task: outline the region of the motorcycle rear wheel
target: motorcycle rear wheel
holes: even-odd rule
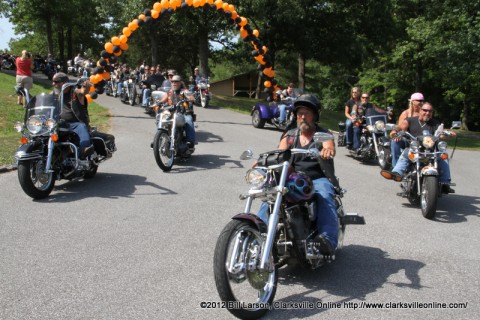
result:
[[[246,221],[233,220],[224,227],[217,241],[214,256],[214,274],[216,286],[221,299],[225,303],[228,310],[237,317],[243,319],[258,319],[267,313],[273,301],[276,291],[278,279],[278,267],[275,265],[276,255],[272,253],[267,266],[271,271],[266,270],[261,272],[255,267],[249,270],[248,266],[259,262],[261,253],[263,250],[262,246],[263,240],[257,228]],[[234,272],[230,272],[228,268],[233,269]],[[230,268],[231,262],[234,265]]]
[[[54,172],[45,173],[45,164],[43,159],[33,159],[31,160],[20,161],[18,164],[18,178],[21,186],[24,192],[29,196],[35,199],[42,199],[47,197],[51,192],[53,190],[56,178]]]
[[[434,219],[436,212],[436,207],[438,196],[438,176],[425,176],[423,179],[422,188],[420,198],[420,203],[422,214],[425,218],[430,219]]]
[[[158,166],[165,172],[170,171],[173,165],[175,157],[174,152],[170,150],[171,141],[170,137],[166,131],[162,130],[158,130],[154,138],[153,148],[154,156]]]
[[[255,110],[252,115],[252,125],[256,128],[263,128],[265,125],[266,121],[260,117],[260,112],[259,110]]]

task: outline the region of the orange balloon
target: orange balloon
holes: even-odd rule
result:
[[[144,14],[140,14],[138,17],[138,19],[145,20],[145,16],[146,17]]]
[[[111,41],[113,45],[118,45],[120,44],[120,40],[119,37],[118,37],[115,36],[111,38]]]
[[[248,36],[248,32],[242,27],[240,30],[240,34],[242,38],[244,38]]]
[[[193,0],[186,0],[186,2],[188,6],[192,6],[193,4]]]
[[[254,29],[253,32],[252,32],[255,37],[259,37],[259,31],[256,29]]]
[[[222,9],[223,3],[223,1],[221,0],[216,0],[215,3],[217,9],[218,11],[221,7]]]
[[[232,14],[232,19],[234,20],[238,17],[238,13],[235,11],[233,11]]]
[[[160,2],[156,2],[153,6],[153,9],[158,12],[160,12],[162,8],[161,4]]]
[[[103,79],[108,81],[111,77],[111,74],[109,72],[106,72],[102,73],[102,75]],[[94,91],[95,90],[91,90],[90,92]],[[93,87],[90,88],[93,89]]]
[[[123,35],[126,35],[124,36],[129,37],[131,35],[131,31],[128,27],[124,27],[122,31],[123,31]]]
[[[214,4],[214,0],[206,0],[206,4],[207,3],[210,5]]]
[[[234,5],[230,4],[228,7],[228,11],[232,12],[236,10],[235,9]]]
[[[206,1],[204,0],[200,0],[200,6],[204,7],[203,6],[205,5]]]
[[[193,6],[194,8],[198,8],[200,4],[200,0],[193,0]]]
[[[262,48],[265,54],[268,50],[268,48],[266,46],[263,46]]]
[[[122,49],[121,50],[125,51],[128,50],[128,46],[129,47],[127,43],[122,43],[118,46]]]
[[[151,13],[151,15],[153,19],[157,19],[159,16],[160,12],[156,10],[152,10]]]
[[[124,35],[121,35],[120,38],[120,44],[125,43],[127,43],[128,39],[128,37]]]
[[[244,26],[248,23],[248,20],[246,18],[242,17],[241,18],[241,22],[238,24],[243,27]]]
[[[118,57],[119,56],[122,54],[122,50],[120,50],[116,53],[114,52],[113,54]]]
[[[264,82],[264,86],[267,88],[271,87],[272,83],[271,82],[267,80],[267,81]]]
[[[167,9],[169,8],[169,4],[168,0],[161,0],[161,2],[162,8]]]
[[[87,100],[89,103],[93,101],[93,99],[90,94],[88,94],[84,96],[88,99]]]
[[[111,54],[113,53],[113,44],[110,42],[106,42],[108,43],[105,43],[104,47],[107,52]]]
[[[229,4],[225,2],[224,2],[222,6],[222,7],[224,11],[228,11]]]
[[[96,80],[97,83],[103,80],[103,78],[102,74],[97,74],[93,76],[97,79]]]
[[[91,75],[90,78],[90,82],[93,82],[91,83],[96,84],[97,83],[95,75]]]

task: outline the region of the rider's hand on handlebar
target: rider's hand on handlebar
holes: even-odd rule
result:
[[[323,147],[320,153],[320,157],[323,159],[332,159],[335,155],[335,149],[331,148],[327,148]]]

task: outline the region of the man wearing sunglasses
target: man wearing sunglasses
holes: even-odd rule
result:
[[[441,123],[433,119],[433,106],[425,101],[419,111],[419,116],[406,118],[399,126],[399,130],[407,131],[416,137],[422,135],[425,130],[432,134],[436,131],[440,124]],[[381,175],[387,179],[392,179],[400,182],[409,165],[410,161],[408,158],[408,149],[405,149],[401,156],[399,158],[395,166],[392,171],[382,170]],[[449,185],[451,178],[448,160],[438,159],[439,178],[439,182],[444,185],[442,187],[442,192],[447,193],[453,193],[455,192]],[[452,131],[450,136],[456,136],[456,133]]]

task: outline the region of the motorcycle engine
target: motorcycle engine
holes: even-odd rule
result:
[[[297,240],[305,240],[311,232],[311,227],[312,221],[311,221],[307,204],[303,203],[292,206],[286,209],[287,221],[293,233],[294,238]]]

